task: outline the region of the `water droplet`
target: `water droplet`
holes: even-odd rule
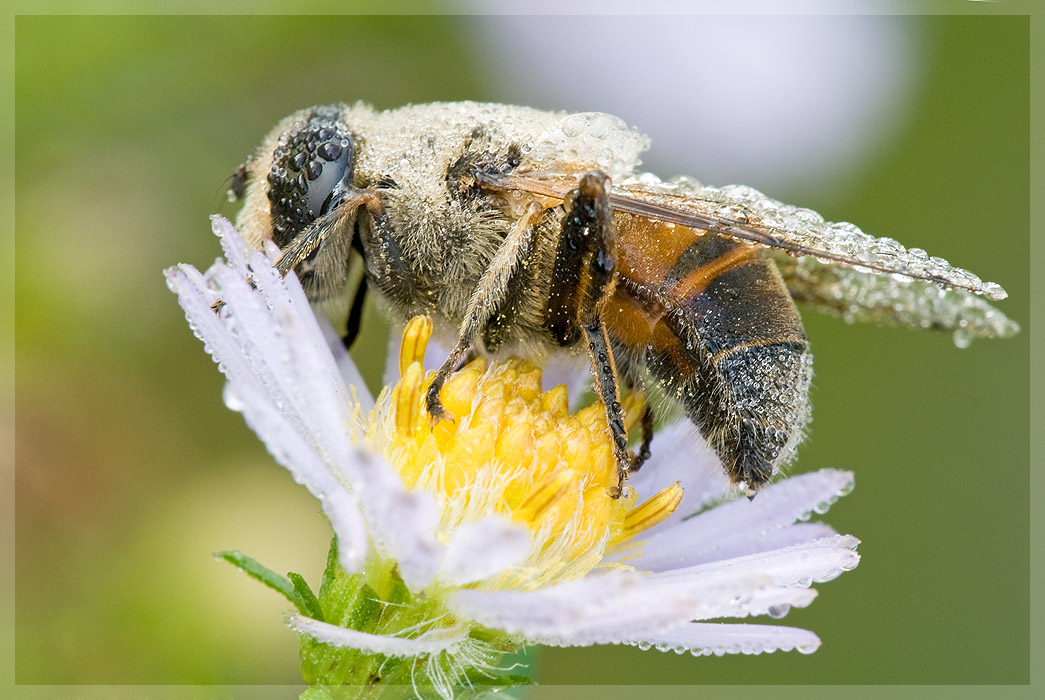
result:
[[[229,409],[237,412],[241,412],[245,409],[246,405],[242,398],[233,386],[231,382],[226,382],[222,392],[223,401]]]

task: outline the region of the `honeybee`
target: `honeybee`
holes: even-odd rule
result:
[[[283,275],[295,270],[311,301],[321,305],[347,298],[350,261],[358,252],[364,271],[347,318],[346,343],[354,338],[367,287],[375,289],[399,319],[427,313],[455,331],[453,348],[436,373],[425,402],[433,419],[447,418],[438,391],[469,351],[510,350],[532,356],[559,347],[587,352],[596,392],[605,408],[619,475],[617,490],[648,454],[653,422],[648,405],[642,420],[643,443],[637,454],[628,452],[621,384],[668,397],[681,408],[720,457],[729,479],[753,496],[794,453],[808,419],[812,358],[795,300],[852,319],[953,331],[957,342],[1015,334],[1017,326],[983,299],[1004,299],[1001,287],[890,239],[869,237],[851,224],[826,222],[814,211],[783,205],[748,187],[711,188],[685,177],[665,181],[636,169],[649,140],[611,115],[558,113],[505,105],[464,102],[418,105],[380,112],[364,104],[311,107],[281,120],[234,177],[231,194],[245,200],[236,227],[253,246],[271,238],[284,252],[276,265]]]

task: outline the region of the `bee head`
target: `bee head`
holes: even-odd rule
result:
[[[271,166],[267,175],[267,196],[269,200],[273,240],[281,247],[285,246],[299,233],[319,217],[336,208],[353,186],[353,169],[355,150],[349,128],[341,119],[340,110],[336,107],[316,107],[304,113],[281,133],[272,154]]]

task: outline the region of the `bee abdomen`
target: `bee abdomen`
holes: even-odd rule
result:
[[[755,257],[752,249],[718,237],[699,236],[677,253],[673,266],[660,266],[660,280],[623,279],[610,306],[618,312],[609,325],[616,342],[635,351],[644,346],[643,362],[656,381],[679,403],[721,459],[733,483],[743,483],[751,494],[764,484],[792,454],[808,418],[808,393],[811,376],[811,357],[800,317],[773,262]]]
[[[685,386],[683,402],[687,413],[701,429],[722,460],[725,469],[734,483],[743,482],[752,494],[769,480],[782,464],[788,461],[801,437],[808,415],[808,391],[811,375],[811,359],[805,342],[764,339],[764,343],[732,347],[713,358],[705,376],[705,386]],[[719,391],[706,391],[717,384]]]

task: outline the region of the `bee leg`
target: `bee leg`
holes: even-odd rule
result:
[[[452,372],[456,369],[478,335],[488,324],[502,301],[509,295],[512,282],[520,273],[526,260],[531,257],[534,243],[536,224],[544,210],[539,204],[533,203],[515,223],[491,261],[469,300],[457,343],[435,375],[426,396],[426,407],[434,422],[450,418],[440,400],[439,392]]]
[[[652,410],[647,402],[644,407],[640,422],[640,427],[642,438],[639,449],[636,453],[632,455],[629,470],[629,474],[638,471],[649,458],[651,455],[651,443],[653,435],[654,423]]]
[[[615,499],[620,497],[624,481],[627,477],[632,460],[626,448],[628,438],[622,407],[619,400],[619,387],[614,359],[604,324],[601,317],[595,316],[591,321],[581,327],[587,347],[596,390],[606,410],[607,421],[611,436],[612,446],[617,465],[617,482],[610,490],[610,496]]]
[[[602,315],[602,308],[615,289],[616,233],[613,224],[613,211],[609,203],[608,178],[604,173],[594,171],[585,174],[566,200],[568,210],[564,217],[545,317],[546,328],[554,339],[563,346],[574,344],[580,335],[584,339],[597,392],[605,408],[618,475],[617,483],[610,489],[611,498],[619,498],[632,460],[627,449],[627,436],[614,357]]]
[[[360,330],[364,303],[367,291],[367,278],[364,270],[356,289],[353,299],[346,325],[346,334],[341,338],[346,350],[350,349],[358,336]]]
[[[365,205],[369,208],[380,205],[376,191],[369,189],[348,191],[341,200],[326,213],[316,219],[289,242],[283,249],[282,254],[275,266],[284,277],[305,260],[324,243],[331,234],[342,234],[346,231],[351,236],[351,228],[347,226],[360,206]]]

